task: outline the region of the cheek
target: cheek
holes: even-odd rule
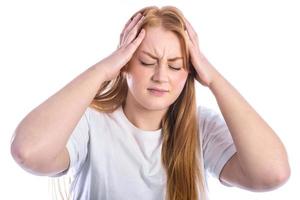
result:
[[[174,87],[179,90],[181,91],[183,88],[186,82],[187,78],[187,73],[183,73],[181,74],[180,74],[173,79],[173,87]]]
[[[142,68],[138,69],[136,68],[140,66],[136,66],[135,68],[131,68],[131,69],[127,74],[127,80],[128,86],[134,90],[135,90],[144,86],[144,84],[148,79],[149,73],[148,73],[144,70]]]
[[[144,71],[146,70],[140,69],[139,70],[135,70],[130,72],[130,75],[132,79],[135,83],[141,83],[146,81],[144,80],[148,80],[147,79],[148,74]]]
[[[143,68],[143,67],[139,65],[138,61],[136,59],[129,61],[128,70],[128,77],[129,75],[133,82],[141,81],[145,80],[145,79],[147,75],[145,68]]]

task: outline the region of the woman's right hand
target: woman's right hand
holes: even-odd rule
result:
[[[19,124],[16,128],[11,145],[11,152],[13,157],[21,167],[30,172],[39,175],[44,175],[51,176],[66,170],[70,164],[70,159],[66,145],[74,129],[79,122],[87,108],[90,104],[99,90],[99,86],[106,80],[110,80],[117,76],[123,66],[127,64],[145,36],[144,30],[136,36],[143,19],[141,14],[136,16],[126,24],[122,33],[119,48],[111,55],[102,60],[79,75],[64,87],[30,112]],[[84,146],[86,141],[81,141]],[[83,135],[89,134],[84,132]]]
[[[109,56],[100,61],[99,64],[101,63],[101,70],[104,75],[105,81],[108,81],[113,79],[117,77],[120,72],[121,68],[125,66],[129,61],[133,55],[134,53],[141,43],[145,36],[145,31],[143,28],[138,34],[137,32],[144,18],[144,16],[140,13],[139,13],[132,18],[134,19],[130,19],[126,24],[120,36],[120,43],[118,49],[115,51]]]

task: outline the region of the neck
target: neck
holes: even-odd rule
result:
[[[163,117],[167,111],[168,108],[161,110],[150,110],[144,107],[137,102],[135,102],[132,98],[128,97],[131,95],[127,95],[126,102],[123,108],[124,113],[130,122],[140,129],[147,131],[153,131],[157,130],[161,128],[161,122]]]

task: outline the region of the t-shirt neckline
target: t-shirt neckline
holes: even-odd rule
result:
[[[128,126],[130,126],[134,131],[135,132],[139,133],[140,134],[142,133],[144,135],[152,135],[154,138],[154,135],[160,136],[161,134],[161,130],[162,130],[161,128],[157,130],[153,131],[151,131],[143,130],[135,126],[127,117],[124,112],[122,105],[117,109],[123,121],[125,121]]]

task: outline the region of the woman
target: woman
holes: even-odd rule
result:
[[[53,176],[61,176],[69,172],[74,178],[71,189],[74,199],[180,199],[193,200],[206,198],[205,169],[218,178],[223,184],[255,191],[271,190],[283,184],[288,179],[290,172],[286,151],[281,141],[269,126],[217,70],[210,64],[199,50],[197,34],[178,9],[171,7],[147,7],[136,13],[125,26],[121,34],[119,48],[109,56],[92,66],[28,114],[17,127],[11,148],[13,157],[25,169],[34,174]],[[194,83],[195,79],[210,89],[215,96],[223,116],[203,107],[196,107]]]

